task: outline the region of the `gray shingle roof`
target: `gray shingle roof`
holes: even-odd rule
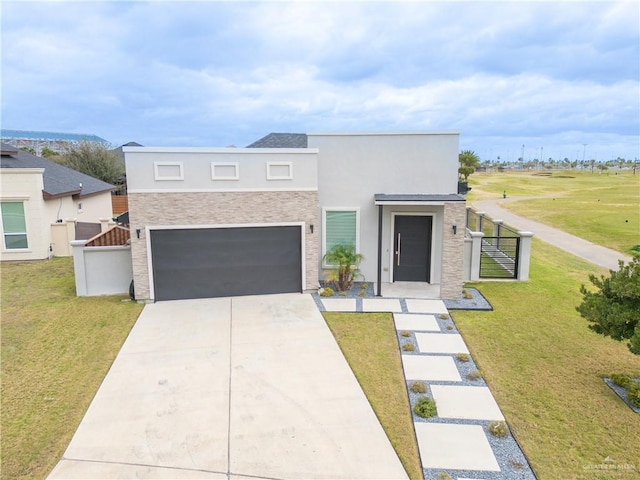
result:
[[[0,168],[44,168],[44,187],[43,192],[46,197],[76,195],[83,197],[102,192],[116,190],[115,186],[77,171],[15,148],[7,144],[1,143],[2,153],[0,163]]]
[[[247,148],[307,148],[307,135],[298,133],[269,133],[269,134],[247,146]]]

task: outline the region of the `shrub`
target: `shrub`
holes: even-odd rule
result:
[[[493,421],[489,423],[487,428],[492,435],[502,438],[507,436],[509,432],[506,422],[502,421]]]
[[[467,373],[466,378],[473,381],[478,380],[482,378],[481,373],[477,370],[473,370],[475,371],[471,371],[468,375]]]
[[[439,479],[437,480],[452,480],[452,478],[448,473],[444,472],[440,472],[437,478]]]
[[[429,397],[423,396],[418,399],[415,404],[413,410],[415,414],[423,418],[429,418],[437,415],[437,410],[435,401]]]
[[[413,381],[410,386],[410,390],[414,393],[426,393],[427,391],[426,387],[424,383],[419,381]]]
[[[471,359],[470,358],[469,354],[465,353],[459,353],[457,354],[456,355],[456,359],[461,362],[467,362]]]
[[[329,297],[334,295],[334,291],[333,289],[329,287],[325,287],[325,288],[320,289],[319,294],[323,297]]]
[[[323,259],[327,264],[335,266],[327,275],[327,279],[338,291],[345,291],[351,288],[356,278],[361,276],[358,269],[359,265],[364,258],[363,255],[357,253],[353,245],[339,244],[333,246],[325,255]]]
[[[410,331],[404,330],[401,332],[401,336],[404,337],[410,337],[411,335]]]
[[[632,381],[628,389],[627,394],[627,398],[630,403],[636,407],[640,407],[640,381]]]
[[[409,342],[410,343],[407,343],[402,346],[402,350],[405,351],[414,351],[415,349],[415,345],[414,347],[413,343]]]
[[[473,298],[473,294],[467,290],[465,289],[463,289],[463,297],[466,299],[471,299]]]
[[[439,318],[444,320],[449,318],[450,317],[446,314],[441,314],[440,313]]]
[[[447,325],[446,328],[448,330],[453,330],[453,326],[451,325]]]
[[[630,376],[626,374],[622,374],[612,373],[609,378],[616,385],[621,387],[627,389],[630,387],[632,380]]]

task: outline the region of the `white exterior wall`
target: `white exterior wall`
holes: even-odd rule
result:
[[[1,244],[0,261],[35,260],[49,258],[50,234],[49,223],[45,213],[45,202],[42,195],[43,183],[43,169],[0,169],[0,201],[22,201],[24,206],[28,248],[24,249],[6,250],[4,243],[4,232],[0,221]]]
[[[128,193],[151,193],[168,192],[185,193],[215,191],[237,192],[242,191],[317,191],[317,151],[313,149],[280,149],[230,148],[181,148],[125,147]],[[277,163],[291,163],[292,179],[267,179],[267,166],[268,162]],[[212,164],[237,164],[238,178],[233,180],[212,179]],[[156,165],[180,165],[182,170],[182,179],[176,180],[157,179]]]
[[[77,296],[90,296],[124,294],[129,292],[129,287],[133,277],[131,253],[131,246],[97,247],[84,247],[86,241],[72,241],[74,261],[74,270]]]
[[[361,265],[361,272],[367,281],[376,281],[377,272],[378,207],[373,204],[375,193],[398,194],[457,194],[459,139],[459,134],[454,132],[438,132],[434,133],[396,133],[308,134],[308,146],[319,149],[318,187],[320,208],[343,207],[359,208],[360,222],[360,251],[365,258]],[[421,213],[433,215],[433,233],[431,283],[439,283],[442,264],[443,220],[444,207],[439,205],[424,206],[384,206],[383,229],[382,282],[391,282],[390,268],[392,247],[392,213]]]
[[[68,196],[45,201],[45,214],[48,221],[54,223],[59,219],[63,220],[96,223],[100,223],[100,219],[110,219],[112,216],[111,195],[110,191],[101,193],[77,199]],[[82,203],[82,209],[78,208]]]

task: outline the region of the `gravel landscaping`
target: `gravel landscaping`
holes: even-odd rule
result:
[[[605,377],[603,380],[607,386],[609,386],[622,400],[626,404],[636,413],[640,413],[640,407],[637,407],[630,403],[627,397],[627,389],[615,384],[611,379]],[[639,378],[635,380],[640,380]]]

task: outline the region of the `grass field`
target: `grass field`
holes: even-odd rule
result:
[[[508,282],[480,283],[475,285],[493,305],[494,312],[453,311],[453,317],[471,352],[503,411],[513,431],[541,480],[570,479],[640,478],[640,415],[634,413],[602,382],[601,377],[617,371],[640,376],[640,357],[630,353],[624,344],[596,334],[587,328],[587,323],[574,309],[581,299],[579,288],[596,269],[588,263],[534,239],[531,275],[529,282]],[[634,465],[634,470],[622,469],[604,471],[598,468],[608,456],[614,460],[615,465]]]
[[[139,304],[121,301],[127,297],[102,297],[80,298],[75,296],[72,258],[55,258],[51,261],[3,264],[1,270],[2,326],[1,370],[2,382],[1,425],[2,434],[1,479],[21,479],[44,478],[60,459],[88,406],[142,308]]]
[[[400,354],[395,328],[391,313],[344,313],[324,312],[324,317],[335,338],[373,408],[408,474],[412,480],[422,479],[422,473],[402,367]]]
[[[503,206],[517,214],[558,228],[603,246],[628,254],[634,245],[640,244],[640,173],[634,175],[629,171],[604,173],[604,174],[576,171],[556,171],[552,173],[536,172],[475,173],[468,178],[472,189],[468,197],[470,201],[492,198],[501,198],[505,190],[508,197],[540,197],[512,202],[505,202]]]

